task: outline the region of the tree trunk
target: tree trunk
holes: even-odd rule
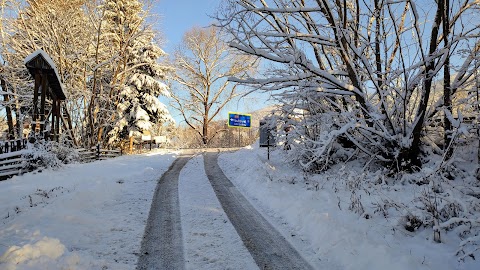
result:
[[[14,137],[14,130],[13,121],[11,107],[12,106],[8,103],[10,102],[9,96],[8,94],[4,94],[4,104],[6,111],[7,120],[8,128],[8,139],[13,139]],[[3,91],[5,92],[7,91],[6,87],[6,83],[3,78],[0,78],[0,84]]]
[[[427,108],[434,76],[432,73],[435,69],[435,62],[433,59],[429,59],[425,64],[425,70],[424,72],[425,76],[420,103],[417,110],[416,117],[417,121],[412,132],[412,143],[410,149],[404,149],[401,161],[406,161],[410,169],[414,166],[420,167],[421,163],[419,159],[421,139]],[[437,44],[439,29],[443,16],[444,0],[439,0],[436,13],[435,18],[430,37],[430,44],[428,58],[436,51],[438,44]]]
[[[203,100],[203,105],[204,113],[203,118],[202,137],[202,141],[205,147],[208,143],[209,142],[208,135],[209,116],[209,112],[210,108],[208,102],[210,94],[210,88],[207,87],[205,98],[204,102]]]
[[[202,132],[202,141],[205,147],[208,143],[208,120],[207,122],[205,118],[204,120]]]
[[[385,77],[383,74],[382,62],[380,45],[380,41],[382,37],[381,25],[383,18],[381,14],[382,7],[380,5],[379,0],[374,0],[375,11],[374,9],[375,15],[375,52],[376,72],[378,88],[378,94],[380,99],[380,103],[381,107],[380,107],[382,114],[386,116],[385,121],[387,127],[390,132],[394,133],[394,128],[387,111],[385,103],[385,99],[383,90]]]
[[[15,103],[14,105],[12,104],[13,113],[11,113],[12,119],[12,125],[13,123],[13,115],[15,115],[15,128],[18,138],[22,138],[23,132],[23,124],[21,121],[22,117],[21,116],[22,113],[20,107],[18,99],[15,99]]]
[[[93,71],[93,83],[91,97],[90,102],[88,108],[88,126],[89,136],[88,140],[91,145],[95,144],[94,143],[93,139],[95,132],[95,127],[94,123],[98,123],[97,114],[98,109],[97,108],[95,102],[100,95],[101,97],[101,86],[97,92],[97,82],[99,74],[97,73],[99,72],[98,68]],[[98,26],[98,30],[96,34],[95,59],[95,65],[98,66],[99,62],[99,52],[100,44],[102,29],[102,24],[105,12],[105,9],[102,13],[102,17]]]
[[[132,154],[133,152],[133,142],[134,138],[133,136],[129,136],[129,153]]]
[[[449,159],[453,153],[453,147],[451,146],[452,140],[452,124],[449,117],[447,117],[447,113],[452,115],[451,92],[450,66],[449,68],[450,63],[449,48],[447,54],[444,65],[444,98],[443,96],[445,114],[444,115],[444,147],[445,159]],[[443,21],[443,36],[445,49],[449,47],[449,40],[448,42],[449,34],[449,0],[444,0]]]
[[[47,76],[46,74],[42,74],[41,89],[40,112],[40,133],[41,138],[44,138],[45,133],[45,114],[46,98],[46,94],[48,90],[48,81]]]

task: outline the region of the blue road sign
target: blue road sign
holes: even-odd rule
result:
[[[251,126],[251,115],[249,114],[245,114],[233,112],[229,112],[228,115],[229,115],[228,119],[228,126],[231,127],[237,127],[250,128]]]

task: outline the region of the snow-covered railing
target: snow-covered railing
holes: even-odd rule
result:
[[[22,155],[24,154],[26,150],[21,150],[19,151],[18,151],[7,153],[0,154],[0,180],[4,180],[16,175],[22,174],[23,170],[23,159]]]
[[[27,140],[25,139],[18,139],[16,140],[0,141],[0,154],[13,152],[18,151],[19,151],[26,148],[27,142]]]
[[[80,157],[80,159],[84,162],[90,162],[96,160],[105,160],[105,159],[117,157],[123,155],[122,150],[116,150],[102,149],[99,147],[93,147],[89,149],[82,148],[78,149]]]

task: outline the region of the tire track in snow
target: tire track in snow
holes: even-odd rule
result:
[[[178,158],[173,162],[168,171],[163,174],[157,185],[152,202],[142,242],[141,251],[137,265],[137,270],[152,269],[178,269],[180,270],[185,268],[184,261],[183,244],[180,217],[180,211],[178,191],[178,182],[180,171],[192,156],[183,156]]]
[[[182,231],[184,239],[184,247],[185,269],[200,270],[201,269],[216,270],[236,269],[241,270],[253,270],[258,269],[257,265],[233,226],[230,222],[221,205],[217,198],[204,170],[204,163],[202,154],[190,160],[182,170],[179,177],[179,184],[180,206],[182,226]]]
[[[268,221],[257,211],[224,174],[218,164],[218,154],[214,153],[205,153],[204,160],[204,164],[207,175],[218,198],[224,210],[240,236],[245,245],[250,252],[260,269],[313,269],[312,267]]]

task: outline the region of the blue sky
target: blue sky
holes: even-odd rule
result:
[[[207,15],[214,15],[216,9],[222,0],[160,0],[155,3],[153,12],[160,17],[157,27],[162,33],[166,43],[161,45],[162,49],[169,54],[172,54],[176,46],[180,43],[185,32],[189,30],[194,26],[205,27],[215,21]],[[229,111],[248,113],[268,106],[266,101],[268,97],[264,94],[256,93],[248,96],[238,101],[233,101],[224,108],[221,115],[217,117],[217,120],[223,119],[227,119]],[[160,98],[161,101],[167,105],[172,115],[178,124],[182,124],[182,119],[178,112],[168,106],[169,100],[165,98]],[[259,119],[252,119],[253,122]]]
[[[221,0],[160,0],[155,3],[153,13],[160,15],[160,23],[158,27],[166,40],[166,42],[162,47],[167,53],[171,53],[175,47],[180,43],[184,33],[195,26],[205,27],[212,23],[214,20],[207,15],[213,15]]]

